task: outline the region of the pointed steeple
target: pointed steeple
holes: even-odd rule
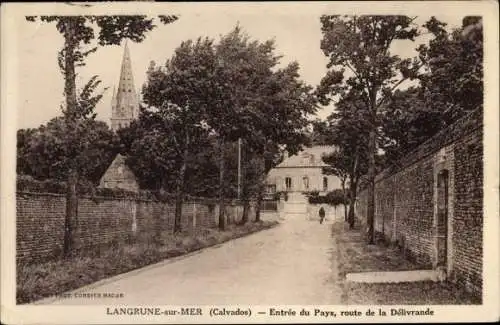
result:
[[[117,92],[113,102],[111,122],[111,129],[116,130],[129,125],[131,121],[137,117],[137,114],[139,103],[134,82],[130,54],[127,42],[125,42],[124,53],[123,55]]]
[[[116,88],[114,85],[113,89],[112,102],[112,107],[114,108],[116,105]]]

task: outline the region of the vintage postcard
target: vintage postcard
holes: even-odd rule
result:
[[[1,5],[1,322],[8,324],[254,323],[367,323],[493,321],[499,320],[499,198],[498,3],[492,1],[312,2],[160,2],[7,3]]]

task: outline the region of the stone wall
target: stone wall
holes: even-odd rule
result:
[[[335,206],[328,204],[308,204],[307,209],[308,220],[319,220],[319,210],[322,206],[325,211],[325,220],[344,220],[345,218],[344,209],[344,205],[339,205]]]
[[[384,171],[376,177],[375,190],[375,215],[374,224],[376,235],[396,243],[402,248],[409,257],[429,268],[443,267],[447,272],[448,278],[459,284],[464,288],[479,295],[482,291],[482,270],[483,201],[483,112],[478,110],[467,116],[424,143],[392,167]],[[357,217],[362,223],[366,222],[367,191],[363,188],[359,193],[357,208]],[[447,192],[438,187],[438,179],[445,172],[447,176]]]
[[[127,241],[142,233],[154,235],[160,231],[173,231],[175,208],[173,204],[150,200],[145,200],[133,198],[81,197],[78,204],[78,214],[74,236],[76,249],[90,249],[117,242]],[[16,203],[17,212],[16,223],[17,260],[27,262],[38,262],[53,259],[60,257],[63,247],[65,210],[65,196],[61,194],[26,192],[18,192]],[[187,201],[183,206],[182,227],[184,231],[197,232],[207,228],[213,228],[218,226],[218,205],[212,201],[200,199]],[[240,221],[242,216],[242,207],[235,204],[229,203],[226,207],[226,216],[228,224]],[[249,220],[253,220],[255,216],[255,209],[251,208],[249,212]]]

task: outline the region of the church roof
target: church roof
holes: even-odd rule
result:
[[[311,147],[305,148],[296,155],[290,156],[286,158],[278,165],[274,168],[302,167],[322,167],[327,165],[322,161],[322,155],[333,152],[333,146],[313,146]]]
[[[130,56],[130,52],[128,47],[128,43],[126,41],[125,45],[124,50],[120,72],[120,77],[119,81],[117,99],[118,101],[122,100],[126,100],[130,92],[132,96],[136,96],[136,92],[132,70],[132,65]],[[136,99],[135,97],[131,99]]]
[[[125,44],[121,66],[120,71],[120,75],[117,89],[113,89],[112,107],[111,126],[113,130],[120,128],[120,124],[124,126],[138,117],[139,99],[135,86],[130,55],[127,41]]]

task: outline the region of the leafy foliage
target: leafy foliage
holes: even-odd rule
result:
[[[241,138],[243,142],[244,168],[245,180],[243,186],[243,196],[261,195],[266,173],[280,157],[282,148],[291,151],[298,151],[302,143],[306,142],[305,128],[307,116],[315,111],[314,100],[310,87],[299,80],[299,67],[297,63],[292,63],[280,69],[276,67],[281,57],[274,55],[274,41],[259,42],[251,39],[237,26],[217,42],[208,38],[182,42],[171,59],[167,61],[164,67],[157,67],[153,62],[148,72],[148,83],[143,90],[148,113],[162,121],[162,131],[158,131],[158,140],[168,134],[162,141],[166,141],[165,146],[149,151],[153,158],[160,153],[165,157],[169,151],[181,148],[190,152],[186,170],[193,169],[193,173],[187,172],[188,177],[200,174],[210,179],[214,160],[210,159],[205,150],[213,150],[217,153],[215,162],[219,171],[217,188],[221,207],[225,197],[233,192],[234,176],[237,149],[234,144]],[[149,146],[159,142],[150,137],[147,143],[136,146],[138,150],[149,150]],[[180,165],[173,163],[169,166],[164,160],[165,170],[175,171]],[[185,145],[184,139],[189,135],[191,141],[190,145]],[[204,162],[203,167],[195,166],[199,159]],[[153,137],[148,130],[145,135]],[[155,160],[146,163],[157,164]],[[150,124],[143,129],[151,129]],[[171,162],[174,156],[166,160]]]
[[[377,134],[380,138],[380,112],[383,108],[385,103],[391,99],[395,90],[407,79],[415,79],[421,66],[417,58],[412,59],[400,57],[391,53],[390,49],[394,41],[412,41],[420,34],[413,22],[414,18],[404,16],[353,16],[323,15],[320,19],[322,27],[323,38],[321,42],[321,48],[329,60],[327,65],[328,71],[317,89],[318,98],[323,105],[335,100],[342,104],[353,118],[339,119],[339,123],[345,120],[348,128],[356,128],[366,135],[366,147],[367,169],[369,184],[369,198],[367,212],[368,242],[373,244],[374,196],[374,181],[376,172]],[[346,139],[349,145],[344,148],[344,153],[352,158],[353,166],[360,166],[361,159],[360,143],[351,143],[354,139]],[[355,195],[355,187],[351,184],[351,194],[354,201]]]
[[[390,48],[393,41],[398,40],[408,40],[412,41],[419,35],[418,30],[413,24],[414,19],[406,16],[353,16],[323,15],[321,18],[323,38],[321,42],[321,49],[330,60],[327,66],[330,70],[322,80],[317,92],[322,102],[327,103],[337,96],[343,96],[349,93],[356,93],[363,102],[366,107],[373,110],[379,107],[405,79],[416,77],[420,65],[417,60],[404,59],[390,53]],[[345,75],[346,69],[351,75]]]
[[[36,129],[18,130],[17,159],[17,173],[30,175],[37,179],[53,179],[62,180],[67,178],[70,161],[75,155],[78,162],[79,172],[84,179],[97,183],[115,156],[118,148],[117,140],[106,123],[89,119],[78,125],[78,129],[73,131],[77,134],[76,139],[67,137],[68,132],[66,123],[62,117],[57,117]]]
[[[401,157],[434,135],[471,111],[477,109],[482,109],[483,101],[483,56],[482,23],[480,17],[464,17],[463,26],[450,32],[445,29],[446,25],[433,17],[422,26],[435,37],[429,43],[418,47],[419,57],[423,64],[423,68],[418,77],[420,84],[416,87],[411,87],[405,90],[395,92],[393,97],[386,104],[383,110],[381,147],[385,150],[387,163],[394,164]]]
[[[335,206],[348,203],[348,197],[346,193],[341,189],[336,189],[334,190],[329,192],[325,195],[321,195],[320,196],[318,192],[313,192],[308,195],[308,202],[311,204],[327,204]]]
[[[427,45],[423,45],[418,48],[420,58],[425,65],[426,71],[420,77],[425,99],[426,106],[433,111],[441,111],[443,123],[450,124],[468,112],[482,106],[483,100],[483,42],[481,17],[464,17],[463,26],[450,32],[445,30],[446,24],[433,17],[423,26],[435,37]]]

